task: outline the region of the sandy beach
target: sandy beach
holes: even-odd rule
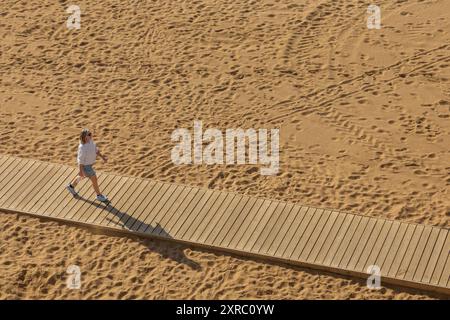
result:
[[[367,3],[356,1],[193,1],[117,2],[80,0],[81,26],[80,30],[68,30],[66,26],[68,1],[5,1],[0,4],[2,48],[0,52],[0,153],[75,166],[79,131],[86,126],[93,131],[95,141],[111,161],[106,164],[98,162],[95,169],[120,174],[222,190],[385,218],[448,228],[450,220],[450,2],[443,0],[411,1],[379,1],[382,29],[367,29]],[[0,211],[0,299],[417,299],[439,299],[443,296],[391,285],[379,290],[370,290],[363,280],[195,248],[164,241],[133,238]],[[171,133],[178,128],[192,128],[195,120],[202,120],[204,128],[280,128],[280,173],[275,176],[262,176],[257,165],[174,165],[171,160]],[[78,264],[82,271],[82,290],[67,290],[65,281],[67,265]]]

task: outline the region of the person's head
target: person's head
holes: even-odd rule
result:
[[[80,135],[80,140],[81,144],[83,144],[87,143],[91,140],[92,136],[92,133],[87,129],[83,129]]]

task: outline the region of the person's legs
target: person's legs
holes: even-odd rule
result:
[[[78,196],[77,192],[76,192],[75,188],[78,184],[83,178],[80,174],[72,180],[67,187],[66,187],[69,192],[74,196]]]
[[[98,184],[98,180],[96,175],[89,177],[92,183],[94,189],[97,195],[101,195],[101,194]]]
[[[75,188],[78,184],[83,178],[82,176],[78,175],[72,180],[73,181],[69,184]]]
[[[87,166],[83,166],[83,169],[85,176],[91,180],[92,184],[97,196],[97,200],[104,202],[108,202],[108,200],[106,196],[102,195],[98,184],[98,180],[95,171],[91,165],[85,165]],[[84,178],[79,175],[80,176],[75,177],[71,184],[67,186],[68,191],[71,193],[75,196],[77,196],[77,194],[75,190],[75,186]]]

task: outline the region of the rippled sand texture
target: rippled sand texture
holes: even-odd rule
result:
[[[449,227],[450,215],[450,25],[448,1],[380,1],[382,24],[380,31],[366,28],[367,1],[120,1],[75,1],[82,10],[81,30],[68,30],[66,26],[68,1],[3,1],[0,5],[0,36],[2,40],[0,55],[0,153],[67,164],[75,164],[78,133],[82,127],[92,128],[98,145],[111,157],[108,164],[98,164],[96,169],[143,177],[231,191],[410,222]],[[311,298],[431,298],[429,294],[393,287],[377,291],[366,289],[365,282],[333,275],[181,247],[170,243],[119,237],[0,212],[0,298]],[[228,166],[174,166],[170,159],[172,131],[177,128],[192,128],[194,120],[202,120],[204,128],[281,128],[281,173],[274,177],[261,177],[258,165]],[[65,289],[66,267],[75,262],[83,269],[83,290],[75,292]]]

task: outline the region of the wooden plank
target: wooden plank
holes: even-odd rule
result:
[[[227,202],[231,202],[234,195],[227,193],[221,193],[218,198],[209,211],[205,217],[195,229],[190,237],[191,241],[196,242],[201,242],[202,236],[205,238],[209,235],[209,231],[215,226],[215,224],[219,218],[217,217],[219,216],[218,212],[220,208],[228,206]]]
[[[20,159],[18,160],[13,162],[11,166],[8,169],[8,175],[7,180],[2,181],[2,183],[3,187],[7,183],[14,177],[19,173],[21,172],[22,168],[23,168],[28,164],[38,163],[37,162],[36,160],[32,160]]]
[[[62,191],[65,187],[64,183],[67,179],[75,170],[70,167],[65,167],[64,173],[55,181],[50,184],[51,186],[41,198],[35,203],[30,202],[24,209],[24,211],[32,213],[40,213],[45,214],[45,212],[41,209],[44,205],[52,202],[56,200],[58,195],[58,192]]]
[[[276,223],[274,228],[267,239],[267,244],[263,244],[262,248],[266,247],[269,248],[263,252],[263,254],[273,256],[279,246],[288,227],[289,220],[287,220],[291,217],[294,204],[292,203],[288,203],[281,214],[279,219],[279,223]]]
[[[211,222],[208,226],[203,232],[200,236],[198,240],[201,243],[205,243],[210,244],[212,239],[216,236],[216,232],[213,231],[216,230],[221,226],[221,222],[225,219],[228,214],[230,210],[234,210],[237,205],[242,197],[236,194],[229,193],[226,197],[221,205],[217,209],[217,211]]]
[[[93,211],[97,211],[97,215],[100,214],[101,210],[105,208],[105,204],[95,200],[96,195],[93,189],[91,187],[91,192],[88,198],[82,199],[78,199],[77,207],[72,208],[73,213],[70,219],[75,221],[79,221],[86,222],[93,213]],[[113,188],[114,184],[112,183],[115,177],[114,175],[103,175],[101,172],[98,176],[99,187],[103,193],[103,194],[108,195],[110,190]],[[117,177],[117,181],[121,178]]]
[[[14,200],[7,205],[13,208],[19,209],[19,205],[24,206],[36,195],[43,197],[43,188],[52,177],[58,172],[60,168],[56,166],[51,166],[47,165],[42,172],[38,174],[31,177],[26,183],[28,185],[21,188],[16,191],[21,196],[16,196]]]
[[[366,269],[367,271],[367,267],[371,265],[375,265],[379,266],[381,272],[383,275],[383,271],[382,267],[386,259],[387,255],[390,251],[396,237],[398,233],[401,223],[397,221],[393,221],[391,227],[384,243],[380,251],[377,256],[371,264],[366,264]]]
[[[46,209],[47,215],[51,217],[55,217],[64,218],[64,216],[70,212],[70,208],[78,201],[66,190],[61,190],[61,198],[54,202],[50,204],[48,208]],[[77,185],[77,189],[78,195],[82,198],[84,198],[86,194],[92,190],[91,184],[86,177]]]
[[[92,223],[99,225],[106,225],[109,220],[113,217],[115,213],[119,213],[117,207],[120,206],[121,201],[122,197],[128,190],[135,180],[129,177],[119,177],[119,178],[113,187],[111,191],[109,191],[107,195],[110,201],[108,204],[105,204],[98,202],[99,207],[101,210],[95,213],[96,216]],[[91,196],[94,200],[95,195],[91,193]],[[95,206],[95,201],[90,203]]]
[[[292,234],[292,236],[289,240],[289,242],[286,246],[281,255],[281,257],[289,259],[297,246],[303,234],[310,222],[313,217],[313,214],[316,210],[316,208],[305,207],[305,211],[301,213],[303,216],[300,223],[298,224],[296,229],[295,230]]]
[[[275,246],[273,255],[278,257],[282,257],[283,252],[285,251],[295,232],[298,226],[306,215],[307,207],[304,207],[294,204],[290,214],[283,230],[283,235],[280,240],[278,245],[275,249]]]
[[[281,214],[285,208],[286,207],[286,203],[282,203],[280,202],[262,230],[259,236],[253,244],[252,248],[250,250],[253,252],[259,252],[269,248],[267,246],[265,249],[264,245],[266,240],[270,235],[270,234],[273,230],[274,226],[276,225]]]
[[[214,193],[214,190],[208,189],[203,195],[200,199],[195,205],[193,204],[191,213],[184,219],[183,214],[179,217],[184,220],[183,224],[181,226],[178,231],[173,234],[175,238],[184,239],[188,241],[191,238],[184,238],[184,236],[189,230],[189,233],[193,232],[196,227],[193,223],[195,219],[202,211],[207,204]],[[176,230],[176,224],[173,229]],[[188,210],[187,208],[184,212]]]
[[[90,179],[86,179],[86,192],[82,194],[80,191],[80,197],[72,198],[72,201],[69,202],[63,212],[60,213],[60,216],[64,217],[64,219],[74,220],[73,218],[84,205],[95,206],[96,202],[95,203],[96,196],[97,196],[91,183]],[[98,173],[97,176],[99,186],[102,186],[107,175],[102,173]]]
[[[180,211],[179,217],[177,220],[174,224],[172,231],[170,233],[170,237],[175,238],[177,233],[183,228],[186,222],[192,214],[194,210],[199,203],[202,200],[206,193],[206,190],[193,187],[193,189],[197,189],[197,190],[193,198],[189,202],[189,203],[181,213]],[[158,220],[158,225],[154,226],[157,228],[159,224]]]
[[[4,184],[4,188],[0,192],[0,205],[3,207],[8,208],[10,202],[14,201],[16,197],[22,196],[22,190],[29,186],[29,182],[35,175],[39,173],[40,163],[33,161],[29,161],[22,166],[19,171],[15,171],[14,177],[12,174],[8,179],[8,181]]]
[[[231,211],[224,221],[222,225],[220,226],[215,238],[211,243],[215,246],[220,246],[224,239],[227,235],[232,236],[230,230],[236,231],[233,228],[233,226],[236,225],[236,221],[241,214],[246,205],[248,204],[251,199],[250,197],[244,195],[238,204],[233,211]]]
[[[0,173],[0,190],[1,192],[8,181],[9,181],[9,177],[12,175],[12,171],[22,163],[22,160],[18,160],[10,159],[10,160],[2,165],[2,170]]]
[[[24,209],[29,207],[29,203],[34,204],[40,199],[45,196],[48,189],[57,178],[59,178],[61,174],[65,171],[65,168],[61,166],[52,166],[51,171],[47,173],[44,177],[37,181],[37,184],[33,187],[30,186],[29,190],[24,192],[28,195],[24,199],[11,204],[11,207],[13,207],[17,210],[26,212],[29,211]]]
[[[104,220],[103,223],[110,227],[113,226],[115,227],[120,226],[122,227],[129,216],[126,212],[136,199],[141,191],[144,184],[141,179],[134,179],[131,184],[126,191],[123,189],[123,194],[118,202],[108,206],[105,211],[110,210],[111,215]]]
[[[443,272],[441,276],[439,281],[439,285],[443,287],[449,287],[450,283],[449,284],[450,278],[450,255],[447,249],[447,257],[446,264],[443,270]]]
[[[242,250],[246,251],[251,252],[252,248],[254,248],[255,244],[258,240],[259,239],[261,234],[264,230],[266,228],[267,224],[272,217],[277,207],[286,205],[279,202],[272,201],[272,202],[262,217],[262,218],[248,239]]]
[[[433,274],[429,283],[433,285],[438,285],[442,275],[444,273],[450,250],[450,235],[448,230],[445,243],[441,251],[435,267],[433,273]]]
[[[119,189],[115,195],[111,195],[109,204],[104,208],[99,215],[99,220],[102,219],[98,223],[101,225],[119,227],[119,223],[116,219],[123,214],[122,209],[127,202],[129,198],[135,190],[139,185],[139,179],[128,177],[126,177],[126,181],[122,188]]]
[[[182,235],[191,227],[191,224],[197,214],[201,210],[208,200],[213,193],[213,190],[199,190],[195,195],[199,197],[197,201],[195,197],[190,201],[190,203],[179,215],[179,219],[174,223],[173,228],[170,232],[170,236],[174,238],[182,239]],[[183,223],[178,226],[178,221],[183,221]],[[183,215],[186,211],[187,215]],[[158,233],[161,234],[161,232]]]
[[[393,263],[399,249],[402,243],[407,230],[408,224],[404,223],[400,223],[398,231],[396,235],[384,261],[380,266],[380,269],[383,275],[386,273],[387,274],[391,267]]]
[[[25,179],[29,178],[34,172],[32,171],[28,171],[29,168],[35,166],[40,165],[33,161],[21,161],[18,165],[13,168],[5,178],[1,185],[0,196],[0,207],[8,200],[10,194],[14,192],[22,183],[17,183],[18,181],[23,182],[22,176]]]
[[[321,210],[320,219],[317,224],[306,243],[306,245],[297,255],[297,259],[300,261],[307,261],[308,256],[310,255],[321,235],[327,225],[329,219],[331,215],[331,211],[329,210]],[[317,215],[317,210],[316,213]]]
[[[148,223],[146,227],[142,232],[151,234],[155,235],[162,234],[167,237],[173,238],[173,236],[168,234],[161,224],[161,219],[169,212],[171,208],[177,204],[177,199],[178,201],[183,192],[187,187],[183,186],[176,185],[173,191],[169,191],[171,194],[157,204],[157,205],[154,209],[155,214],[152,220]]]
[[[143,217],[145,217],[146,213],[150,206],[153,200],[154,200],[158,193],[164,185],[162,182],[154,182],[148,187],[151,188],[148,193],[145,197],[143,201],[135,208],[135,212],[132,217],[128,218],[130,219],[124,223],[123,227],[128,230],[133,231],[137,231],[140,226],[143,222]]]
[[[346,215],[336,211],[334,211],[331,213],[336,212],[338,216],[336,220],[336,222],[332,227],[323,244],[318,253],[316,258],[313,262],[317,264],[323,265],[323,262],[327,255],[329,250],[333,244],[335,238],[341,227],[344,222]]]
[[[444,229],[440,229],[438,238],[432,251],[430,255],[430,259],[428,263],[425,271],[421,279],[420,280],[422,283],[430,283],[433,272],[435,269],[437,265],[439,257],[444,247],[447,236],[448,238],[449,231]],[[417,278],[416,281],[419,281]]]
[[[0,161],[0,181],[2,180],[5,175],[7,175],[8,171],[8,167],[13,163],[13,160],[11,159],[5,158],[1,158]]]
[[[398,269],[396,274],[396,278],[403,279],[409,266],[414,253],[423,232],[425,226],[419,225],[416,228],[414,233],[411,239],[407,249],[400,265],[399,269]]]
[[[232,248],[236,248],[242,238],[247,232],[250,227],[255,221],[255,219],[259,210],[263,204],[265,200],[263,199],[257,199],[252,206],[247,206],[245,213],[245,219],[241,222],[238,221],[239,226],[238,226],[237,230],[234,235],[230,235],[230,238],[223,242],[225,246]]]
[[[0,166],[0,189],[1,191],[3,185],[3,180],[9,175],[11,170],[18,165],[19,161],[12,158],[7,158],[7,160],[3,162],[2,163]]]
[[[366,246],[367,242],[373,231],[377,221],[377,219],[373,218],[369,218],[369,220],[362,234],[354,251],[351,256],[349,261],[345,268],[348,270],[354,270],[362,254],[364,249]]]
[[[244,227],[244,223],[248,220],[248,216],[252,213],[253,209],[257,202],[257,199],[252,197],[246,203],[239,214],[235,218],[233,222],[229,228],[228,227],[228,232],[224,235],[222,240],[219,244],[219,246],[223,246],[228,247],[233,239],[235,238],[238,231]],[[262,201],[259,202],[262,204]]]
[[[438,237],[440,232],[440,228],[432,228],[428,241],[425,247],[424,247],[422,256],[418,262],[418,266],[412,278],[416,282],[421,282],[421,280],[430,261],[431,255],[435,246],[437,243]]]
[[[0,155],[0,178],[3,173],[4,169],[4,167],[3,166],[9,162],[12,162],[13,160],[13,158],[8,157]]]
[[[374,246],[385,226],[386,222],[386,220],[377,220],[375,226],[371,235],[367,241],[365,248],[364,248],[358,261],[353,270],[355,270],[359,272],[365,272],[364,268],[366,264],[366,262],[370,255]]]
[[[209,245],[213,245],[213,242],[217,236],[225,222],[236,208],[240,202],[244,197],[244,196],[236,194],[232,201],[230,203],[228,208],[223,208],[220,213],[220,217],[214,229],[215,230],[211,230],[209,235],[208,236],[203,242]]]
[[[135,227],[137,232],[144,233],[149,229],[149,234],[151,234],[154,229],[152,223],[158,214],[160,210],[177,189],[177,186],[166,183],[164,183],[161,188],[152,200],[148,207],[145,209],[144,214],[140,220],[140,224],[139,227]]]
[[[184,200],[180,205],[174,212],[168,219],[167,224],[166,222],[165,232],[170,235],[174,234],[174,228],[180,220],[181,219],[183,214],[185,215],[189,214],[186,210],[193,200],[198,193],[199,192],[199,188],[193,187],[189,187],[185,190],[187,193]]]
[[[323,229],[320,233],[320,235],[311,251],[305,260],[305,261],[310,262],[310,263],[315,261],[326,240],[334,225],[339,214],[338,212],[329,210],[327,210],[323,213],[329,216],[326,224]]]
[[[374,265],[380,267],[380,265],[377,260],[377,259],[381,252],[391,230],[393,225],[393,221],[388,221],[386,220],[378,236],[376,241],[372,246],[371,251],[367,259],[363,265],[362,272],[366,272],[369,267]]]
[[[185,186],[181,191],[180,195],[178,197],[173,204],[167,211],[161,219],[160,223],[161,227],[161,230],[159,230],[158,235],[164,235],[165,233],[170,234],[171,230],[172,230],[173,224],[169,225],[168,223],[174,215],[177,215],[182,204],[186,202],[187,197],[191,192],[193,188],[188,186]]]
[[[351,258],[353,257],[359,243],[365,231],[369,224],[370,218],[366,217],[361,217],[361,218],[355,231],[348,245],[343,254],[341,259],[338,265],[336,266],[343,269],[347,269],[347,265],[349,264]]]
[[[354,216],[352,221],[341,243],[337,248],[335,253],[331,260],[330,265],[337,268],[350,244],[351,240],[354,236],[355,233],[361,223],[361,221],[364,221],[362,216]]]
[[[419,262],[424,252],[423,252],[432,230],[432,227],[427,226],[424,229],[421,236],[417,246],[414,252],[411,260],[405,274],[404,279],[409,280],[411,280],[414,276],[419,264]]]
[[[330,247],[329,251],[325,257],[325,258],[322,263],[325,265],[329,266],[330,265],[335,254],[339,246],[343,240],[348,230],[352,223],[355,216],[351,214],[346,214],[346,215],[343,222]]]
[[[78,172],[75,168],[0,155],[0,204],[0,208],[92,224],[102,227],[118,228],[185,241],[269,257],[277,257],[297,263],[307,262],[313,266],[359,276],[367,270],[368,265],[378,265],[386,282],[392,281],[420,289],[429,289],[450,292],[450,239],[449,230],[435,227],[411,224],[301,206],[290,203],[261,199],[242,195],[127,177],[122,177],[104,173],[98,175],[101,189],[115,201],[110,205],[93,202],[94,196],[90,181],[86,179],[78,186],[79,194],[84,200],[76,200],[65,188],[71,176]]]
[[[128,210],[128,217],[124,222],[121,227],[124,229],[131,230],[129,229],[136,220],[136,219],[139,215],[141,212],[141,210],[145,208],[144,205],[149,199],[151,191],[152,191],[156,184],[156,182],[152,181],[144,180],[145,185],[143,191],[141,192],[136,200],[130,207]]]
[[[21,202],[24,198],[28,196],[29,191],[33,190],[34,186],[40,182],[40,178],[51,169],[51,166],[46,165],[39,162],[34,162],[31,167],[27,165],[20,174],[24,173],[19,179],[13,179],[12,183],[14,183],[8,192],[8,195],[4,195],[5,200],[1,205],[5,207],[16,207],[12,204],[17,204],[19,199]],[[37,191],[41,191],[38,188]],[[29,165],[32,163],[30,161]]]
[[[309,243],[310,239],[316,228],[322,229],[325,224],[327,220],[324,220],[324,214],[323,216],[324,210],[322,209],[316,209],[313,214],[313,216],[309,224],[296,246],[294,251],[290,255],[290,259],[298,260],[302,253],[304,249]]]
[[[29,161],[15,176],[11,178],[5,189],[7,189],[6,193],[2,193],[0,204],[2,207],[9,208],[13,202],[15,202],[17,198],[23,198],[25,195],[24,190],[28,189],[31,183],[33,183],[36,178],[45,167],[38,162]]]
[[[265,216],[270,207],[272,203],[272,201],[263,198],[263,202],[259,208],[254,215],[253,221],[239,239],[235,238],[235,248],[238,250],[243,250],[244,247],[247,243],[253,234],[254,232],[262,222],[263,221],[268,221],[266,220],[265,220]]]
[[[46,216],[51,217],[51,214],[55,209],[56,208],[61,205],[63,201],[68,201],[68,199],[73,199],[73,197],[64,186],[64,188],[58,188],[55,192],[49,199],[49,200],[42,204],[40,208],[38,208],[39,212],[43,212]],[[78,173],[78,169],[74,168],[72,172],[76,174]]]
[[[239,243],[244,236],[249,233],[248,231],[252,226],[255,223],[257,215],[262,206],[266,199],[256,199],[255,203],[251,207],[251,209],[249,205],[250,210],[248,211],[244,220],[240,225],[234,235],[230,235],[229,239],[225,239],[224,245],[225,245],[231,248],[236,249]]]
[[[82,221],[86,223],[93,224],[97,223],[103,219],[104,215],[101,213],[106,209],[107,205],[99,201],[95,201],[92,199],[85,199],[85,203],[87,204],[87,207],[83,207],[79,210],[82,210],[81,215],[76,215],[73,219],[77,221]],[[122,177],[114,175],[107,175],[102,182],[101,188],[103,193],[109,197],[114,189],[116,189],[119,183],[124,183]]]
[[[1,155],[0,153],[0,165],[1,167],[1,163],[7,160],[8,158],[10,158],[5,155]]]
[[[54,194],[58,188],[62,188],[61,182],[65,180],[71,171],[71,168],[65,166],[61,166],[59,171],[53,176],[51,180],[47,182],[45,186],[42,189],[43,193],[41,197],[34,199],[30,200],[26,205],[22,206],[18,206],[17,209],[26,212],[37,212],[33,209],[36,207],[40,207],[42,203],[46,202],[52,194]]]
[[[192,227],[187,230],[185,234],[179,236],[183,239],[189,239],[191,242],[198,229],[200,224],[208,217],[211,211],[215,206],[219,200],[222,193],[222,192],[217,191],[213,191],[213,193],[208,201],[202,209],[196,216],[193,222],[192,223]]]
[[[170,185],[167,189],[162,195],[159,200],[151,210],[145,220],[141,225],[138,230],[140,232],[145,233],[147,232],[151,234],[155,228],[159,228],[158,227],[157,223],[160,221],[155,221],[155,219],[161,209],[167,202],[171,197],[178,187],[177,185]]]
[[[141,179],[139,179],[139,184],[137,188],[129,198],[126,204],[121,210],[123,214],[118,217],[118,219],[120,222],[120,226],[123,228],[126,224],[126,223],[133,214],[136,207],[136,206],[141,204],[143,199],[143,195],[147,195],[146,194],[149,188],[149,182],[145,180]]]
[[[67,191],[67,200],[64,207],[62,206],[59,207],[59,210],[55,210],[54,214],[59,217],[65,219],[71,220],[78,210],[82,205],[89,201],[93,202],[95,195],[95,193],[90,180],[85,179],[85,182],[78,193],[80,195],[76,197],[71,196]],[[104,175],[102,176],[98,176],[100,186],[103,183]]]
[[[319,215],[319,219],[317,223],[314,228],[311,228],[311,232],[308,238],[305,242],[305,246],[302,246],[301,250],[297,250],[293,255],[297,257],[295,258],[300,261],[306,261],[307,258],[316,244],[316,242],[326,225],[330,216],[332,211],[320,209],[316,209],[315,215]]]
[[[414,234],[416,227],[416,225],[410,225],[412,224],[408,225],[408,226],[404,236],[395,256],[393,261],[389,269],[388,268],[387,276],[394,278],[402,261],[403,257],[404,256],[412,237]]]

